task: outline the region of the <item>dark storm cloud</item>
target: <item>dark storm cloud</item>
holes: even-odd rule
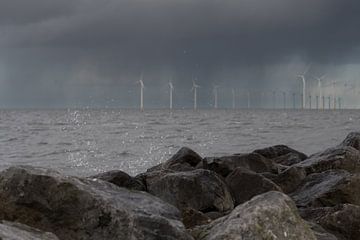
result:
[[[178,88],[188,89],[193,75],[197,78],[200,85],[216,82],[238,86],[252,87],[259,86],[274,88],[273,84],[291,81],[287,88],[299,87],[293,81],[294,76],[312,62],[311,70],[315,75],[330,71],[333,77],[338,77],[343,67],[351,64],[358,66],[360,53],[360,33],[357,26],[360,21],[360,2],[355,0],[236,0],[223,1],[213,0],[171,0],[125,0],[121,1],[69,0],[58,1],[42,0],[13,0],[0,2],[0,49],[2,53],[0,57],[0,77],[4,96],[21,87],[24,97],[39,95],[56,98],[56,102],[69,98],[95,98],[107,93],[117,97],[116,92],[126,97],[120,101],[128,103],[131,98],[134,82],[143,70],[146,80],[146,85],[164,86],[171,75]],[[346,73],[355,72],[355,68],[346,68]]]

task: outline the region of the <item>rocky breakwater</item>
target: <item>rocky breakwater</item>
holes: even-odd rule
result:
[[[0,239],[61,239],[68,240],[103,239],[216,240],[278,239],[331,240],[360,239],[360,133],[350,133],[341,144],[309,156],[284,145],[278,145],[256,150],[251,153],[242,153],[219,157],[202,157],[189,148],[182,148],[170,159],[136,176],[130,176],[119,169],[84,178],[63,175],[54,170],[28,166],[14,166],[0,173]]]

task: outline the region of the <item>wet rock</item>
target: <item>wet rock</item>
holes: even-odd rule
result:
[[[260,194],[270,191],[282,191],[280,187],[270,180],[266,178],[261,175],[247,169],[238,167],[230,174],[226,178],[226,182],[230,189],[234,198],[235,202],[235,206],[236,206],[249,200],[253,197]]]
[[[213,171],[225,177],[232,172],[235,168],[240,167],[246,168],[255,172],[259,173],[266,172],[270,172],[277,173],[278,169],[276,165],[270,160],[257,153],[251,153],[247,154],[237,154],[229,156],[219,157],[208,157],[204,158],[202,162],[203,164],[203,168]]]
[[[202,169],[184,172],[162,173],[155,176],[147,176],[147,186],[148,192],[179,208],[179,209],[190,208],[204,212],[213,211],[225,212],[234,209],[233,200],[229,190],[223,179],[214,172]]]
[[[360,132],[352,132],[347,135],[347,136],[343,141],[338,147],[343,147],[347,146],[352,147],[358,150],[360,150]]]
[[[339,239],[343,239],[360,240],[360,206],[349,204],[342,204],[334,207],[314,208],[303,210],[301,214],[303,217],[320,225],[328,231],[332,233]]]
[[[317,224],[312,222],[307,222],[307,223],[311,228],[317,240],[341,240],[334,235],[326,231],[324,228]]]
[[[238,206],[228,215],[218,219],[207,225],[198,226],[190,231],[196,240],[223,240],[272,239],[283,240],[287,239],[308,240],[314,240],[316,239],[311,229],[300,217],[294,204],[290,198],[284,194],[279,192],[269,192],[255,197],[251,200],[243,204]]]
[[[208,216],[201,212],[191,208],[185,208],[184,210],[183,208],[182,214],[183,222],[186,228],[191,228],[196,226],[201,225],[207,224],[212,221],[212,219],[208,217]]]
[[[89,178],[94,179],[98,179],[112,183],[120,187],[124,187],[128,189],[134,190],[145,191],[146,189],[142,181],[139,180],[132,177],[126,173],[122,171],[118,170],[112,170],[114,171],[110,171],[102,173],[89,177]]]
[[[148,172],[155,171],[167,170],[180,171],[189,171],[194,170],[197,165],[202,161],[202,157],[195,152],[189,148],[183,146],[180,150],[167,161],[151,168],[147,170]]]
[[[275,183],[282,189],[284,193],[290,193],[296,190],[298,186],[302,183],[306,176],[306,172],[304,168],[300,167],[299,167],[294,166],[290,167],[284,171],[277,175],[264,175],[266,178],[266,176]]]
[[[193,239],[186,232],[178,210],[172,206],[147,193],[138,191],[131,191],[100,180],[93,181],[88,179],[82,179],[74,177],[64,176],[52,170],[42,168],[26,166],[19,166],[10,168],[0,173],[0,218],[10,221],[17,221],[38,229],[54,233],[61,239],[67,240],[100,239],[109,240],[114,239],[159,239],[163,240],[170,239],[179,239],[188,240]]]
[[[273,146],[261,149],[255,150],[254,153],[258,153],[266,158],[271,159],[275,162],[284,165],[289,166],[300,162],[306,159],[307,157],[305,154],[291,148],[285,145],[276,145],[274,146]]]
[[[346,171],[342,170],[332,170],[321,173],[316,173],[308,175],[303,181],[297,190],[289,195],[294,199],[296,204],[300,207],[313,207],[334,206],[341,203],[347,203],[360,204],[360,179],[359,175],[355,174],[351,174]]]
[[[18,223],[11,222],[5,221],[0,221],[0,239],[3,240],[58,240],[58,239],[54,234],[46,232],[43,232],[37,229]]]
[[[347,146],[343,146],[345,147],[330,148],[322,152],[312,155],[307,159],[299,163],[294,165],[295,166],[302,167],[306,169],[307,174],[315,173],[319,173],[327,170],[334,169],[341,169],[346,170],[353,173],[360,173],[360,152],[354,148]]]

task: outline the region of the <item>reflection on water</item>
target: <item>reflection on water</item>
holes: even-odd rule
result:
[[[258,148],[276,144],[286,144],[306,153],[310,154],[336,144],[343,139],[348,132],[360,130],[360,111],[298,111],[240,110],[236,111],[226,110],[203,110],[196,112],[189,110],[178,110],[169,115],[169,110],[150,110],[142,113],[135,110],[8,110],[1,110],[0,115],[0,154],[1,160],[0,169],[15,164],[29,164],[54,168],[69,174],[84,176],[107,170],[121,169],[133,175],[142,171],[149,167],[167,159],[181,147],[186,146],[190,147],[204,156],[235,153],[251,151]]]

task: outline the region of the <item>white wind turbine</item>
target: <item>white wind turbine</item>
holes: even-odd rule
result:
[[[191,91],[195,92],[194,93],[194,110],[198,109],[197,108],[197,88],[201,87],[200,86],[196,84],[194,80],[193,81],[193,85]]]
[[[232,108],[235,109],[235,97],[236,97],[235,93],[235,89],[233,87],[232,89]]]
[[[325,75],[320,76],[322,77],[316,77],[314,78],[318,80],[318,84],[319,98],[320,101],[324,101],[323,97],[322,96],[322,81],[325,77]],[[324,106],[324,102],[323,104],[320,105]]]
[[[172,83],[170,80],[169,84],[169,88],[170,96],[169,95],[170,99],[170,102],[169,105],[170,103],[169,107],[171,111],[173,108],[173,94],[174,88]]]
[[[302,108],[305,109],[306,105],[306,81],[305,76],[309,70],[310,68],[310,66],[309,66],[306,71],[302,74],[298,75],[298,78],[301,78],[303,86],[302,93],[303,97],[302,95],[303,99],[302,104]]]
[[[213,86],[214,98],[214,108],[217,109],[218,107],[218,90],[219,86],[215,85]]]
[[[144,90],[143,75],[142,73],[140,78],[141,79],[137,82],[140,83],[140,110],[143,111],[144,109],[144,103],[143,99],[144,100],[143,96]]]

